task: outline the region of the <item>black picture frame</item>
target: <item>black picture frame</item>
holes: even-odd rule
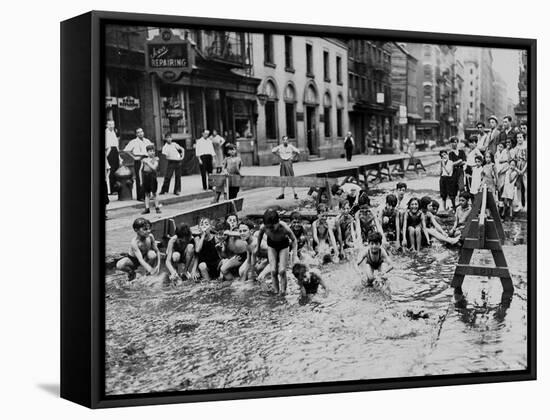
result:
[[[536,379],[536,219],[536,88],[537,40],[511,38],[342,27],[157,15],[92,11],[61,23],[61,386],[61,397],[91,408],[98,408],[298,395],[487,383],[532,380]],[[528,335],[527,340],[528,368],[520,371],[341,382],[182,392],[104,396],[104,305],[105,225],[101,175],[104,170],[102,127],[104,112],[103,26],[107,24],[177,26],[185,25],[275,33],[352,36],[389,40],[407,40],[411,42],[525,49],[528,57],[528,122],[531,141],[529,154],[528,241]]]

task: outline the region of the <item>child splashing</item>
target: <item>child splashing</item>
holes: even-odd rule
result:
[[[381,280],[385,280],[385,274],[393,268],[391,261],[387,253],[382,246],[382,235],[378,232],[371,232],[368,237],[368,245],[359,256],[357,264],[358,268],[364,260],[366,263],[365,270],[366,268],[366,285],[371,286],[378,277]],[[378,271],[378,275],[375,275],[376,271]]]

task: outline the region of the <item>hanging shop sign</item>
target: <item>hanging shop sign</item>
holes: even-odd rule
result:
[[[118,98],[114,97],[107,96],[106,98],[105,96],[106,106],[108,108],[119,105],[118,104],[117,99]]]
[[[185,111],[181,108],[169,108],[165,110],[167,119],[168,118],[176,119],[180,119],[183,118],[184,112]]]
[[[384,103],[384,93],[377,93],[377,103],[382,104]]]
[[[158,74],[164,81],[175,81],[181,78],[182,74],[191,72],[193,68],[195,59],[194,51],[190,42],[173,33],[171,29],[163,29],[160,33],[151,40],[146,42],[146,49],[147,57],[146,64],[148,72]]]
[[[131,96],[125,96],[127,97],[118,98],[118,107],[125,110],[130,111],[140,108],[140,100]]]
[[[407,107],[404,105],[399,105],[399,123],[400,125],[404,125],[407,124],[408,119],[407,118]]]

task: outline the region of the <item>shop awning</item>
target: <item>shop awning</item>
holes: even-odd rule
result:
[[[421,121],[422,119],[423,118],[419,115],[415,113],[408,113],[407,116],[410,120],[417,121]]]
[[[435,127],[440,125],[440,122],[437,120],[427,120],[423,119],[420,121],[420,125],[426,126],[429,127]]]

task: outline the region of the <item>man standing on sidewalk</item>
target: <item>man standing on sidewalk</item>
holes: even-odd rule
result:
[[[299,155],[299,149],[288,143],[288,137],[284,135],[282,139],[283,143],[277,146],[272,149],[272,153],[278,156],[280,160],[280,176],[290,177],[294,177],[293,164],[293,160],[295,156]],[[281,191],[281,195],[275,199],[284,199],[284,195],[285,187],[283,186]],[[294,186],[292,188],[294,194],[294,198],[298,199]]]
[[[110,169],[108,177],[109,183],[109,192],[114,195],[115,189],[116,178],[114,174],[119,167],[119,140],[116,134],[115,128],[115,124],[113,120],[108,120],[106,125],[105,136],[105,143],[106,155],[107,161],[110,166]]]
[[[137,200],[144,201],[145,194],[142,188],[141,181],[141,172],[142,160],[147,156],[147,152],[146,147],[153,144],[150,140],[144,137],[144,132],[142,128],[136,128],[136,137],[128,143],[124,149],[125,152],[129,152],[134,158],[134,170],[136,186],[136,190]]]
[[[209,137],[210,133],[209,130],[203,130],[202,137],[197,140],[195,145],[196,155],[199,162],[203,189],[206,190],[209,188],[207,181],[207,174],[212,174],[213,170],[213,160],[216,155],[214,149],[212,142]]]
[[[346,159],[348,162],[351,161],[353,152],[354,144],[354,140],[351,131],[348,131],[346,136],[344,140],[344,144]]]
[[[164,194],[168,193],[172,175],[175,174],[174,194],[179,195],[181,191],[181,163],[184,157],[185,151],[179,144],[172,142],[172,137],[170,133],[167,133],[165,137],[166,142],[162,149],[162,154],[166,156],[167,162],[167,166],[163,184],[161,188],[160,194]]]

